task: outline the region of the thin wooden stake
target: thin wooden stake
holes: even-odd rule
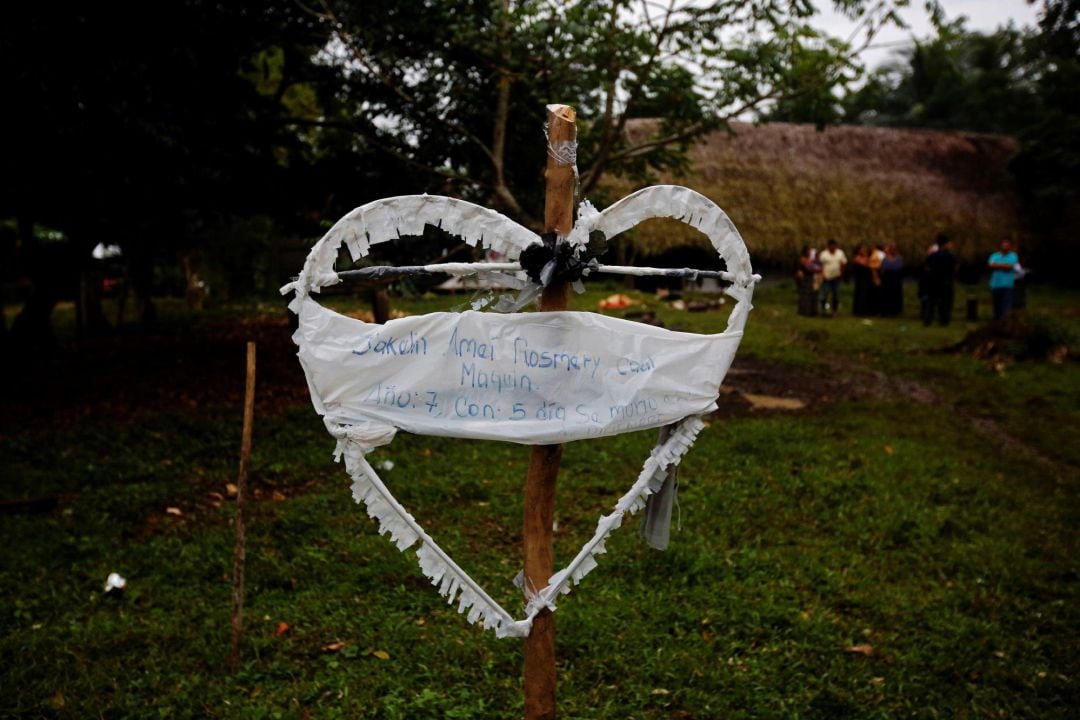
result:
[[[244,511],[245,505],[248,464],[251,448],[256,370],[256,343],[248,341],[246,348],[246,379],[241,450],[237,485],[234,556],[232,594],[231,623],[232,631],[229,664],[231,672],[236,672],[239,667],[240,657],[240,645],[243,629],[244,574],[246,551],[246,541]]]
[[[562,453],[562,444],[533,446],[525,485],[523,528],[524,554],[524,576],[526,592],[534,592],[546,586],[553,572],[553,528],[556,481]],[[549,149],[546,171],[545,232],[554,231],[563,236],[569,234],[573,223],[574,188],[576,180],[573,154],[566,151],[576,143],[576,119],[574,110],[569,106],[555,105],[548,108],[548,135]],[[551,612],[545,608],[535,617],[530,634],[524,640],[524,703],[526,720],[552,720],[556,715],[555,629]],[[564,283],[552,283],[542,291],[540,311],[566,310],[568,304],[568,286]]]

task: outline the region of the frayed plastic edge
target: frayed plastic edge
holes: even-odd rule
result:
[[[539,591],[534,613],[544,606],[554,609],[554,599],[560,594],[566,594],[597,566],[597,556],[606,552],[606,542],[611,533],[621,525],[625,516],[639,511],[645,506],[646,498],[659,490],[669,467],[678,464],[691,446],[705,424],[700,416],[690,416],[681,421],[666,441],[658,444],[645,462],[637,480],[631,488],[616,504],[613,512],[599,519],[596,532],[567,566],[552,576],[547,586]]]
[[[354,500],[366,506],[367,514],[379,523],[379,534],[388,534],[399,550],[404,552],[419,542],[416,552],[419,567],[449,604],[457,604],[458,613],[464,614],[469,622],[495,631],[498,637],[522,637],[528,634],[532,624],[531,619],[517,621],[460,568],[397,501],[365,458],[363,447],[345,438],[339,441],[337,455],[344,458],[346,469],[353,481],[352,492]]]
[[[365,506],[369,516],[378,522],[380,535],[388,535],[400,551],[404,552],[418,543],[416,554],[421,571],[451,605],[457,603],[459,613],[465,615],[468,622],[496,632],[497,637],[525,637],[530,633],[534,618],[544,608],[555,610],[557,596],[567,593],[598,565],[597,556],[606,553],[606,542],[611,533],[622,525],[624,517],[644,508],[647,497],[658,491],[669,466],[680,462],[704,426],[701,416],[690,416],[681,421],[666,440],[653,448],[633,486],[616,504],[612,513],[599,519],[596,532],[568,565],[553,575],[546,586],[538,592],[530,593],[524,619],[516,620],[481,588],[423,529],[415,519],[400,505],[364,456],[369,449],[349,438],[345,427],[334,433],[338,440],[335,456],[338,460],[344,459],[347,472],[353,480],[352,493],[355,501]]]

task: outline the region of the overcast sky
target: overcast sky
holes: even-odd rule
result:
[[[1011,21],[1018,26],[1034,26],[1037,21],[1038,6],[1029,4],[1024,0],[940,0],[948,19],[952,20],[961,15],[967,17],[966,29],[980,31],[991,31]],[[909,26],[906,31],[891,27],[880,31],[874,39],[875,46],[865,51],[862,56],[868,67],[873,68],[887,59],[895,48],[893,44],[909,42],[912,36],[923,38],[934,34],[929,18],[920,0],[913,0],[912,6],[902,11],[901,15]],[[833,36],[847,39],[853,28],[853,24],[830,9],[821,13],[816,25]],[[831,3],[822,2],[818,5],[831,7]]]

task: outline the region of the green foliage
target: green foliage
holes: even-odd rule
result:
[[[845,99],[846,118],[857,122],[886,125],[1013,133],[1035,121],[1042,113],[1040,99],[1032,81],[1038,71],[1030,51],[1037,37],[1029,32],[1008,27],[989,34],[965,31],[961,24],[945,25],[939,35],[925,42],[916,42],[911,50],[902,52],[903,60],[887,64],[873,73],[865,86]]]
[[[324,16],[339,41],[327,61],[350,70],[348,89],[364,113],[351,119],[356,132],[401,158],[432,173],[433,182],[451,182],[461,194],[492,200],[520,219],[528,219],[532,208],[540,207],[542,148],[536,148],[535,131],[544,121],[543,106],[554,101],[573,105],[578,112],[578,162],[582,172],[581,195],[589,196],[607,172],[643,177],[649,172],[678,167],[689,142],[767,100],[786,97],[798,84],[794,78],[813,75],[822,94],[853,75],[852,50],[846,44],[820,37],[807,23],[814,10],[809,2],[760,1],[662,5],[626,1],[550,3],[531,0],[506,4],[493,1],[462,4],[453,2],[366,3],[363,7],[331,2]],[[853,18],[889,23],[893,4],[852,1],[841,3]],[[661,120],[649,136],[628,136],[626,120],[647,115]]]
[[[848,49],[841,41],[804,29],[803,31],[815,43],[807,48],[793,43],[789,69],[784,78],[785,92],[762,116],[769,121],[812,123],[820,129],[829,124],[834,124],[844,119],[841,98],[851,91],[851,86],[860,76],[859,69],[844,52]]]
[[[850,121],[887,125],[944,128],[1014,134],[1022,144],[1011,166],[1024,196],[1039,243],[1027,253],[1049,273],[1074,282],[1070,269],[1080,259],[1074,239],[1080,225],[1076,200],[1080,191],[1080,104],[1080,4],[1074,0],[1043,0],[1037,32],[1006,27],[989,34],[965,31],[962,22],[940,23],[938,35],[927,42],[917,42],[904,58],[878,69],[861,89],[845,98],[845,114]]]
[[[1014,162],[1014,169],[1031,202],[1036,227],[1046,240],[1043,255],[1060,269],[1062,277],[1070,277],[1065,269],[1080,261],[1080,254],[1075,239],[1080,223],[1077,200],[1080,196],[1080,61],[1080,3],[1075,0],[1046,0],[1043,4],[1039,40],[1034,49],[1042,70],[1035,80],[1043,111],[1041,117],[1020,131],[1022,149]]]
[[[327,40],[312,17],[293,2],[228,4],[196,1],[167,2],[156,8],[152,31],[132,30],[132,9],[127,5],[89,4],[58,14],[51,7],[29,4],[11,7],[0,30],[0,64],[11,70],[5,90],[10,111],[0,118],[0,143],[7,163],[0,181],[0,217],[17,216],[23,227],[38,223],[59,229],[70,239],[59,252],[44,253],[29,235],[22,238],[15,260],[33,283],[35,303],[25,321],[46,325],[57,297],[76,297],[80,272],[85,288],[100,285],[91,268],[90,251],[99,241],[122,246],[129,284],[145,309],[153,291],[172,290],[153,283],[155,275],[172,274],[181,259],[227,255],[270,244],[272,236],[312,232],[314,215],[328,210],[340,214],[379,169],[362,144],[332,128],[312,128],[313,120],[337,113],[337,72],[311,61]],[[217,289],[247,293],[255,286],[279,285],[282,278],[256,278],[250,268],[269,265],[269,253],[261,252],[242,264],[207,261]],[[249,241],[251,230],[269,220],[256,244]],[[221,248],[234,240],[224,229],[242,227],[233,248]],[[34,333],[16,324],[20,342]],[[337,207],[328,207],[335,193],[342,193]],[[395,187],[392,181],[382,180],[381,190]],[[3,269],[14,274],[16,262]]]

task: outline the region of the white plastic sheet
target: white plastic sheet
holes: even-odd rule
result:
[[[299,356],[328,424],[355,427],[352,437],[369,448],[390,441],[396,428],[419,434],[512,441],[527,444],[565,442],[661,426],[714,410],[720,381],[734,356],[741,332],[702,335],[683,333],[590,313],[568,312],[501,314],[475,312],[430,314],[393,320],[384,325],[370,324],[332,312],[308,298],[301,304],[298,334]]]
[[[315,408],[325,420],[353,482],[353,494],[402,552],[414,548],[422,572],[461,613],[502,637],[528,636],[534,618],[543,608],[555,609],[555,601],[596,567],[609,535],[660,491],[704,425],[700,415],[714,409],[720,383],[733,358],[749,312],[755,282],[746,248],[730,219],[711,201],[686,187],[660,186],[640,190],[599,213],[585,206],[568,241],[580,246],[595,228],[610,238],[650,217],[669,217],[697,228],[709,237],[735,281],[725,292],[737,301],[723,333],[712,335],[680,333],[588,313],[565,312],[516,314],[438,313],[376,325],[345,317],[319,305],[311,294],[340,281],[332,266],[340,248],[347,247],[354,258],[366,255],[371,245],[422,232],[425,224],[437,225],[474,245],[481,244],[513,260],[540,237],[496,212],[460,200],[433,196],[405,196],[372,202],[347,214],[313,248],[298,279],[281,290],[295,295],[289,307],[300,316],[295,338]],[[528,591],[524,619],[516,620],[451,558],[401,505],[365,458],[365,453],[392,440],[397,430],[456,437],[498,439],[533,444],[589,438],[671,424],[645,460],[638,477],[570,562],[551,577],[545,587]]]

